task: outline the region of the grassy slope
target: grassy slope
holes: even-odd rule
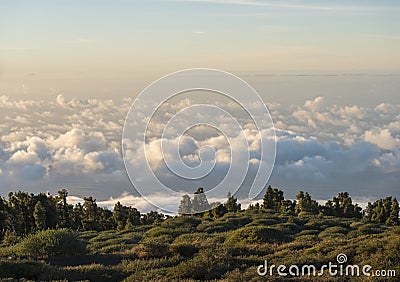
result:
[[[229,214],[216,220],[187,217],[172,218],[156,226],[140,226],[132,230],[96,232],[82,232],[80,236],[89,242],[88,248],[91,254],[99,256],[109,254],[118,258],[116,265],[91,264],[76,266],[53,266],[43,262],[24,259],[16,260],[3,259],[0,263],[0,277],[15,277],[36,280],[63,280],[119,281],[124,279],[128,281],[178,281],[194,279],[201,280],[250,281],[280,281],[278,276],[261,278],[256,272],[257,266],[268,260],[269,264],[280,264],[291,265],[314,264],[318,266],[336,261],[336,256],[340,253],[347,254],[349,263],[362,265],[369,264],[375,269],[395,269],[398,276],[400,275],[400,227],[389,227],[361,222],[356,220],[303,214],[298,217],[285,216],[261,210]],[[326,276],[310,279],[314,281],[344,281],[342,277],[333,278]],[[0,251],[0,256],[12,255],[14,247],[2,247]],[[354,278],[349,281],[365,281],[366,277]],[[294,282],[302,278],[292,278]],[[74,261],[73,257],[64,260]],[[397,281],[393,278],[386,281]],[[307,276],[304,280],[310,280]]]

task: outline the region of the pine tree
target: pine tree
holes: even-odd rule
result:
[[[127,211],[127,226],[128,224],[131,226],[136,226],[140,224],[141,215],[139,211],[136,208],[132,207],[125,207]]]
[[[280,208],[280,212],[284,214],[294,215],[295,213],[295,209],[296,201],[286,200],[282,200],[281,203]]]
[[[273,190],[271,187],[272,186],[268,186],[265,194],[263,200],[263,204],[264,208],[269,209],[271,209],[279,212],[281,209],[281,204],[283,200],[284,202],[284,194],[282,190],[274,188]]]
[[[304,212],[308,212],[314,214],[318,214],[319,210],[318,203],[314,200],[312,200],[312,199],[308,192],[304,193],[305,192],[301,191],[297,194],[296,198],[298,201],[295,208],[296,212],[297,213]]]
[[[384,212],[384,206],[382,200],[378,200],[374,209],[374,211],[372,217],[372,221],[374,222],[381,223],[385,223]]]
[[[117,230],[122,230],[124,229],[127,222],[128,216],[123,206],[120,202],[117,202],[114,207],[113,211],[113,215],[114,221],[115,222],[117,226]]]
[[[42,230],[46,228],[46,210],[44,206],[41,202],[42,201],[38,201],[35,206],[34,209],[33,215],[35,220],[35,223],[37,230]]]
[[[59,216],[58,223],[60,227],[70,227],[71,225],[69,211],[70,213],[69,204],[68,206],[67,201],[68,191],[65,189],[61,189],[63,190],[58,191],[57,203],[56,208],[57,206],[57,212]]]
[[[271,186],[268,186],[265,194],[263,200],[263,204],[264,208],[269,209],[274,209],[275,205],[274,204],[274,192]]]
[[[194,194],[194,197],[192,203],[193,210],[194,214],[201,214],[206,211],[211,209],[211,207],[203,190],[200,186]]]
[[[178,209],[178,213],[181,215],[188,215],[192,214],[193,210],[192,203],[191,199],[189,195],[183,195],[182,200],[181,199],[180,205]]]
[[[83,220],[84,216],[83,207],[81,203],[77,203],[74,208],[72,213],[73,221],[74,225],[77,230],[83,230]]]
[[[228,212],[227,208],[225,206],[218,202],[212,204],[212,209],[210,211],[210,215],[214,218],[219,218],[221,217]]]
[[[399,225],[399,204],[396,198],[394,198],[392,202],[390,214],[389,218],[390,220],[390,225]]]
[[[29,194],[25,192],[19,191],[15,193],[9,192],[9,198],[8,202],[9,206],[12,211],[10,215],[12,223],[11,224],[15,229],[18,235],[27,235],[35,229],[35,221],[33,217],[33,212],[35,203],[34,194]]]
[[[367,222],[371,222],[372,220],[373,215],[374,211],[374,208],[372,204],[371,205],[371,201],[370,203],[369,201],[363,213],[364,214],[364,218]]]
[[[7,205],[4,199],[0,197],[0,237],[1,239],[4,235],[7,229],[7,225],[8,213]]]
[[[237,212],[241,210],[241,204],[239,203],[237,203],[237,198],[234,198],[229,192],[228,194],[228,198],[224,205],[225,209],[226,207],[227,212]]]
[[[82,221],[84,230],[97,230],[99,229],[98,218],[98,208],[96,203],[96,199],[95,198],[94,200],[92,196],[88,197],[84,197],[83,212],[83,219]]]

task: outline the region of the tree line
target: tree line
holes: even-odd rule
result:
[[[80,231],[94,230],[99,231],[116,229],[119,230],[130,228],[137,225],[144,225],[162,221],[169,216],[153,211],[141,214],[136,208],[129,206],[125,206],[118,202],[115,205],[112,211],[106,208],[99,207],[93,197],[85,197],[83,203],[79,203],[75,205],[68,204],[67,199],[68,193],[66,189],[61,189],[56,196],[43,193],[35,194],[20,191],[8,193],[8,200],[0,197],[0,240],[8,232],[18,236],[27,235],[36,231],[47,229],[67,228]]]
[[[310,193],[301,191],[296,196],[296,200],[285,199],[283,191],[279,189],[268,186],[263,198],[262,203],[250,204],[247,209],[264,209],[288,215],[298,215],[302,213],[319,214],[344,218],[355,218],[362,219],[367,222],[371,222],[389,225],[399,225],[399,204],[396,198],[387,197],[368,204],[364,211],[363,209],[353,202],[348,192],[341,192],[323,205],[312,199]],[[218,218],[229,212],[236,212],[241,211],[241,207],[236,198],[229,194],[227,201],[223,204],[217,202],[209,204],[202,187],[194,193],[193,201],[189,195],[184,195],[179,207],[179,214],[184,215],[198,215]],[[211,209],[205,212],[203,211]]]
[[[95,199],[91,196],[85,197],[83,203],[72,205],[67,202],[68,191],[62,188],[56,196],[43,193],[35,194],[19,191],[14,193],[10,192],[7,200],[0,197],[0,240],[7,233],[11,233],[16,236],[23,236],[41,230],[49,229],[66,228],[81,231],[97,230],[95,231],[129,229],[139,225],[147,225],[163,221],[170,216],[154,211],[146,213],[140,213],[135,207],[125,206],[118,201],[112,210],[98,206]],[[389,225],[399,225],[399,204],[396,198],[387,197],[368,204],[364,210],[353,202],[348,192],[341,192],[323,205],[312,199],[309,193],[301,191],[296,195],[296,200],[285,199],[283,190],[268,186],[261,203],[251,204],[246,208],[252,210],[263,209],[294,216],[302,213],[317,214],[347,218],[357,218],[365,221]],[[213,218],[218,218],[229,212],[234,213],[242,211],[241,205],[235,197],[229,194],[224,204],[218,202],[209,204],[203,188],[198,188],[193,195],[193,199],[188,195],[184,195],[180,203],[178,213],[183,216],[203,216]]]

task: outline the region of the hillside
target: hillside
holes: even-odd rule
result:
[[[362,276],[358,277],[329,276],[326,271],[323,276],[309,277],[307,275],[293,278],[279,276],[275,270],[272,276],[268,274],[264,277],[258,276],[257,267],[267,260],[269,265],[295,265],[314,264],[318,271],[323,264],[337,263],[337,256],[344,253],[347,257],[347,264],[371,265],[372,270],[394,270],[400,275],[400,227],[368,222],[364,219],[356,218],[343,218],[305,212],[294,215],[289,215],[261,206],[235,212],[229,212],[218,218],[211,217],[207,214],[174,217],[148,224],[129,226],[122,230],[90,231],[78,231],[77,236],[87,244],[85,254],[47,256],[39,256],[21,255],[21,245],[24,241],[6,246],[4,241],[0,253],[3,258],[0,263],[0,278],[23,278],[33,280],[46,280],[133,281],[190,281],[195,280],[240,281],[364,281],[369,277]],[[381,278],[377,281],[398,281],[396,277]]]

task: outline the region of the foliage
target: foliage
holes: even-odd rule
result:
[[[173,237],[166,235],[160,235],[162,236],[144,238],[138,246],[134,247],[134,253],[140,258],[159,258],[167,256],[169,252],[168,248],[169,244],[173,241]]]
[[[86,252],[86,244],[83,240],[79,239],[77,233],[67,229],[56,229],[58,230],[48,229],[50,230],[40,231],[34,234],[29,235],[19,243],[16,247],[18,254],[26,256],[39,256],[43,257],[47,256],[66,255],[75,255],[82,254]]]
[[[260,226],[252,226],[248,227],[244,227],[232,232],[228,238],[226,242],[232,244],[234,244],[238,242],[251,244],[268,243],[281,243],[289,240],[289,236],[278,229],[268,227]]]
[[[66,200],[67,191],[63,190],[56,196],[42,194],[34,195],[23,192],[11,193],[8,200],[0,199],[0,235],[3,239],[0,245],[0,279],[27,279],[37,281],[82,281],[189,281],[200,280],[223,281],[260,281],[256,268],[266,260],[272,264],[299,265],[312,263],[319,267],[330,262],[336,262],[336,256],[340,253],[346,254],[350,263],[362,265],[369,264],[375,269],[393,269],[400,274],[400,227],[398,223],[398,203],[394,198],[388,197],[370,204],[360,217],[359,210],[345,191],[322,206],[315,202],[308,193],[300,192],[297,201],[285,200],[279,189],[270,188],[263,205],[254,205],[242,211],[237,200],[229,195],[226,204],[211,203],[212,212],[171,217],[155,212],[140,214],[134,207],[126,207],[118,203],[113,211],[98,206],[92,197],[86,197],[84,203],[71,206]],[[314,278],[305,276],[304,281],[341,281],[342,277],[325,276]],[[299,281],[294,278],[271,276],[267,281]],[[361,277],[353,277],[348,281],[363,281]],[[17,256],[30,256],[28,261]]]

